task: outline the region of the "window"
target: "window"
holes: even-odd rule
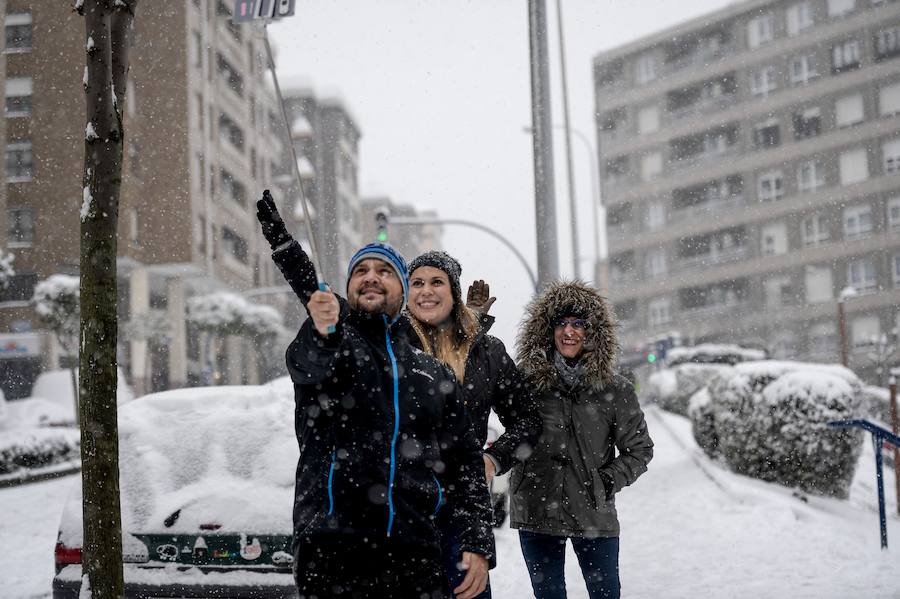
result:
[[[750,20],[748,23],[748,45],[751,49],[756,48],[774,39],[774,15],[770,14],[765,14]]]
[[[848,284],[856,289],[857,293],[871,293],[877,291],[877,278],[875,264],[873,258],[861,258],[856,260],[851,261],[848,266]]]
[[[844,229],[844,235],[846,240],[853,240],[863,238],[869,236],[872,232],[874,227],[871,206],[867,205],[862,205],[845,208],[843,213]]]
[[[648,205],[646,223],[649,230],[656,230],[665,225],[666,219],[665,208],[663,204],[659,202],[653,202]]]
[[[136,178],[141,179],[143,174],[141,161],[142,153],[140,143],[133,139],[129,139],[127,150],[129,169],[130,174]]]
[[[646,255],[646,269],[648,277],[655,277],[665,274],[667,271],[666,252],[664,248],[654,248],[649,250]]]
[[[830,302],[833,297],[833,291],[832,272],[830,266],[806,266],[805,274],[806,301],[810,303],[817,303]]]
[[[245,186],[234,178],[230,172],[223,168],[220,171],[220,189],[222,194],[228,198],[243,206],[246,202],[246,198],[247,194]]]
[[[793,57],[790,63],[790,71],[791,83],[795,85],[807,84],[812,80],[818,77],[818,73],[816,67],[815,57],[812,53]]]
[[[800,192],[814,192],[825,185],[824,174],[825,170],[822,162],[814,159],[801,163],[798,169],[798,187]]]
[[[849,40],[836,44],[832,48],[832,73],[835,74],[855,69],[860,66],[860,45],[858,40]]]
[[[839,17],[851,12],[855,9],[856,0],[828,0],[828,17]]]
[[[861,94],[857,93],[837,99],[835,103],[836,127],[843,127],[853,125],[861,122],[865,119],[864,110],[863,98]]]
[[[848,185],[867,180],[869,175],[867,154],[865,148],[859,148],[842,152],[839,157],[839,168],[841,185]]]
[[[792,117],[794,133],[795,139],[799,140],[814,137],[819,135],[821,131],[821,110],[817,107],[813,107],[802,111],[794,113]]]
[[[137,208],[132,208],[129,213],[129,237],[132,245],[140,245],[140,225],[139,212]]]
[[[644,134],[651,133],[660,129],[660,114],[658,106],[649,106],[641,109],[638,113],[638,134]]]
[[[632,219],[632,204],[627,203],[616,206],[607,209],[607,226],[618,226],[630,222]]]
[[[620,157],[613,158],[606,162],[606,174],[608,178],[614,181],[625,177],[629,171],[629,161],[628,156],[618,156]]]
[[[220,77],[227,83],[228,87],[238,95],[243,97],[244,82],[243,77],[221,53],[217,53],[217,70]]]
[[[900,55],[900,27],[892,27],[878,32],[875,36],[875,56],[876,60],[880,60],[893,57]]]
[[[600,128],[604,131],[615,131],[625,125],[627,121],[627,113],[625,109],[621,107],[605,112],[600,119]]]
[[[641,177],[642,181],[647,181],[655,177],[661,173],[663,169],[663,165],[662,154],[659,152],[654,152],[641,157]]]
[[[202,34],[197,31],[192,31],[192,44],[190,48],[190,60],[192,65],[197,68],[202,67],[203,49]]]
[[[761,251],[762,255],[767,256],[781,255],[787,253],[788,249],[787,232],[787,228],[785,222],[773,222],[763,226],[761,232]]]
[[[751,72],[751,78],[750,85],[752,94],[761,97],[766,97],[773,91],[777,89],[776,73],[774,67],[770,66]]]
[[[754,141],[754,145],[758,148],[774,147],[780,145],[780,128],[777,119],[771,118],[756,126],[753,133]]]
[[[892,232],[900,231],[900,196],[897,196],[888,200],[887,205],[887,222],[888,230]]]
[[[814,22],[811,4],[808,0],[793,5],[788,8],[786,13],[787,19],[787,31],[789,36],[793,36],[798,34],[806,29],[813,26]]]
[[[836,352],[837,346],[837,337],[836,326],[833,322],[827,321],[810,324],[807,336],[809,349],[822,355]]]
[[[29,246],[33,244],[35,231],[34,226],[33,209],[26,207],[10,207],[7,212],[7,239],[10,247],[16,247]]]
[[[219,118],[219,135],[221,140],[226,141],[239,150],[243,152],[244,146],[244,134],[242,129],[226,114],[222,113]]]
[[[37,273],[16,273],[10,280],[8,285],[5,290],[0,290],[0,302],[27,302],[34,296],[34,289],[39,279]]]
[[[884,142],[882,146],[883,168],[885,174],[895,174],[900,173],[900,138],[895,139]]]
[[[657,75],[657,69],[656,58],[652,55],[647,54],[638,58],[636,64],[636,80],[638,84],[646,84],[656,79]]]
[[[6,175],[8,183],[31,181],[34,173],[32,150],[32,144],[29,140],[28,142],[16,142],[8,143],[6,147]]]
[[[246,241],[240,236],[228,227],[222,227],[222,246],[225,251],[242,263],[246,264],[248,260],[248,246]]]
[[[900,254],[894,254],[892,257],[892,276],[893,286],[896,288],[900,288]]]
[[[5,98],[6,96],[5,115],[8,117],[19,117],[32,115],[32,81],[31,77],[11,77],[6,80]]]
[[[879,104],[881,116],[886,116],[893,115],[900,112],[900,83],[896,83],[886,86],[880,89],[879,94]]]
[[[668,298],[657,298],[650,301],[648,307],[648,319],[650,326],[657,326],[667,324],[671,322],[671,300]]]
[[[11,13],[6,15],[5,24],[5,50],[8,53],[21,52],[29,52],[32,48],[32,17],[30,13]]]
[[[758,199],[762,201],[771,201],[780,199],[784,195],[783,174],[782,170],[775,170],[765,172],[759,175],[758,182]]]
[[[789,276],[782,275],[770,277],[764,280],[764,284],[766,303],[771,306],[787,306],[796,303],[796,293],[794,289]]]
[[[851,338],[854,347],[863,347],[875,343],[880,336],[880,323],[877,315],[862,315],[854,318],[851,323],[851,329],[852,333]]]
[[[812,247],[821,245],[830,241],[830,232],[828,219],[823,215],[811,215],[804,218],[801,224],[801,236],[805,247]]]

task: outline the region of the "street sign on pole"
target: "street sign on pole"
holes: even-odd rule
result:
[[[281,18],[294,15],[296,0],[235,0],[234,10],[232,16],[232,22],[236,24],[259,20],[270,21],[277,20]]]

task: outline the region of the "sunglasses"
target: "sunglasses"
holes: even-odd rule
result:
[[[563,329],[567,326],[571,326],[574,330],[581,331],[585,330],[587,327],[587,321],[583,319],[573,319],[561,318],[553,321],[553,327],[556,329]]]

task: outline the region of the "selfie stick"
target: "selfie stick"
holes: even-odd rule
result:
[[[320,291],[328,291],[328,287],[321,275],[319,257],[313,232],[309,209],[306,197],[303,190],[303,186],[298,165],[296,152],[291,135],[291,130],[276,71],[272,52],[266,28],[264,25],[263,36],[270,70],[272,75],[278,103],[280,107],[284,127],[287,133],[288,143],[291,153],[293,168],[297,183],[300,202],[302,206],[310,252],[310,257],[315,267],[317,284]],[[336,330],[335,325],[328,325],[328,332],[332,334]]]

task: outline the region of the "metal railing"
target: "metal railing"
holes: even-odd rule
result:
[[[871,433],[875,451],[877,486],[880,524],[881,548],[884,549],[888,548],[883,472],[883,463],[882,448],[885,441],[896,447],[900,448],[900,437],[889,431],[874,424],[868,420],[858,419],[840,420],[828,422],[828,426],[835,428],[860,428]]]

